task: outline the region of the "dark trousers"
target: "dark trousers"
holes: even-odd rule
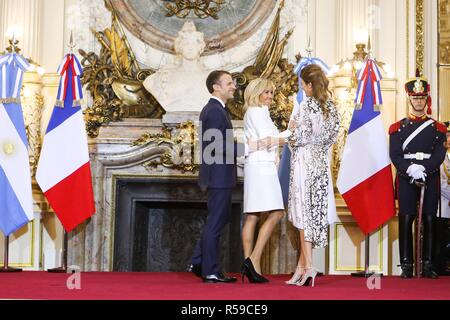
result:
[[[421,189],[408,179],[403,177],[398,177],[399,222],[399,244],[401,264],[408,265],[413,263],[413,238],[412,233],[413,223],[417,216]],[[427,177],[424,198],[422,217],[423,221],[423,246],[422,261],[431,263],[433,254],[433,241],[434,237],[435,221],[440,193],[439,188],[439,177],[437,174]]]
[[[421,189],[413,183],[410,183],[410,179],[402,177],[398,177],[398,190],[399,212],[402,214],[407,215],[416,216],[418,211],[418,203],[420,200],[420,193]],[[438,208],[439,199],[440,197],[439,176],[435,174],[427,178],[424,196],[423,212],[423,216],[436,216]]]
[[[200,239],[197,243],[191,261],[192,264],[201,265],[202,273],[204,276],[218,273],[222,271],[219,260],[220,258],[220,238],[224,228],[230,220],[232,204],[232,189],[208,189],[208,201],[207,205],[208,209],[208,216]]]

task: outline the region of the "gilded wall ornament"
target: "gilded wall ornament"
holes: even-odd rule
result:
[[[145,146],[150,144],[154,144],[160,146],[165,146],[168,150],[160,155],[160,159],[156,161],[153,161],[148,162],[143,166],[155,168],[160,166],[181,171],[184,173],[189,172],[196,173],[199,169],[199,161],[198,157],[199,153],[195,151],[198,146],[198,129],[192,121],[187,121],[174,128],[163,127],[162,132],[160,133],[146,133],[133,143],[134,146]]]
[[[26,97],[23,93],[21,94],[22,98],[22,106],[26,131],[28,139],[28,145],[30,164],[30,169],[32,175],[34,178],[37,167],[42,146],[41,135],[41,125],[42,111],[44,107],[44,97],[38,92],[34,91],[30,97]],[[29,84],[25,83],[25,87]]]
[[[339,128],[338,135],[337,139],[338,143],[335,143],[332,148],[332,157],[331,168],[333,180],[333,185],[336,186],[339,171],[342,159],[342,157],[346,141],[354,110],[355,110],[354,101],[356,93],[356,88],[349,88],[345,90],[347,92],[337,99],[334,99],[337,109],[341,123]]]
[[[161,118],[164,111],[157,101],[143,86],[143,82],[154,70],[141,70],[137,62],[117,16],[117,12],[111,1],[105,1],[105,5],[112,13],[113,18],[111,27],[101,31],[92,30],[101,46],[100,54],[78,50],[83,58],[81,62],[84,68],[82,82],[89,91],[92,97],[93,103],[85,112],[88,133],[90,137],[96,137],[101,126],[129,117],[142,118]],[[280,130],[286,129],[293,106],[292,96],[298,91],[298,80],[297,75],[293,73],[294,65],[289,63],[287,59],[282,58],[283,51],[293,31],[291,29],[280,41],[280,13],[285,1],[281,1],[278,11],[264,42],[253,65],[247,67],[241,72],[234,73],[233,78],[237,80],[237,88],[234,100],[228,103],[230,115],[234,119],[243,119],[244,114],[243,107],[244,103],[243,94],[248,83],[258,77],[270,78],[277,88],[270,111],[272,118]]]
[[[198,18],[203,19],[210,17],[217,20],[219,19],[218,13],[222,9],[221,5],[225,4],[225,0],[162,0],[165,4],[165,6],[168,11],[166,15],[167,17],[171,17],[174,15],[182,19],[187,17],[193,12]]]
[[[161,118],[164,111],[155,99],[143,88],[143,82],[147,76],[151,74],[154,70],[141,70],[136,60],[118,19],[114,8],[110,6],[108,1],[105,2],[106,7],[111,10],[113,18],[111,27],[101,31],[92,30],[102,47],[99,55],[93,52],[86,53],[83,49],[78,51],[83,58],[81,62],[84,72],[81,80],[92,96],[93,104],[85,112],[88,135],[95,138],[98,134],[100,127],[112,121],[119,121],[125,117],[146,118]]]
[[[416,69],[424,70],[424,53],[425,49],[424,38],[424,0],[416,0]]]
[[[237,86],[234,100],[226,104],[233,119],[243,119],[244,113],[244,100],[243,96],[245,89],[250,81],[259,77],[270,78],[274,83],[276,88],[273,102],[269,109],[272,118],[279,130],[286,130],[294,104],[292,97],[298,90],[298,77],[293,71],[295,66],[282,57],[284,49],[289,39],[292,34],[293,30],[288,31],[283,38],[279,41],[280,27],[280,14],[285,2],[281,1],[277,14],[273,22],[269,32],[258,54],[254,64],[245,68],[242,72],[234,73],[232,77],[236,80]],[[301,55],[297,55],[297,62],[301,59]]]

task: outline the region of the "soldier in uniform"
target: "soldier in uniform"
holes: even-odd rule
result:
[[[399,205],[399,243],[402,278],[411,278],[413,274],[413,245],[412,228],[413,222],[417,215],[420,196],[420,189],[415,182],[425,182],[425,192],[422,216],[423,226],[422,276],[429,278],[438,278],[432,263],[434,228],[435,219],[437,214],[440,192],[440,167],[446,154],[445,142],[447,129],[444,125],[429,117],[431,113],[431,106],[430,87],[426,78],[421,77],[418,71],[416,77],[408,80],[405,85],[405,89],[409,97],[411,107],[409,116],[393,124],[389,129],[390,141],[390,157],[397,170],[396,188]]]

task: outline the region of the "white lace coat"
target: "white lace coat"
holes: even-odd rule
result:
[[[332,101],[325,103],[330,113],[325,120],[320,106],[314,98],[308,97],[301,104],[298,112],[293,119],[296,125],[289,140],[289,145],[292,151],[288,209],[288,217],[296,228],[304,230],[305,240],[312,243],[313,248],[322,248],[327,246],[328,240],[328,225],[336,221],[336,211],[330,167],[330,148],[336,141],[340,123],[338,113]]]

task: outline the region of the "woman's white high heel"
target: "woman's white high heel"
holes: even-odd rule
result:
[[[301,279],[302,280],[295,284],[298,286],[308,286],[311,280],[312,280],[312,287],[314,287],[314,285],[315,277],[317,276],[317,272],[314,268],[310,267],[312,268],[306,268],[306,271]]]
[[[286,284],[291,285],[297,285],[301,280],[303,276],[305,268],[300,266],[297,266],[294,274],[291,279],[285,282]]]

